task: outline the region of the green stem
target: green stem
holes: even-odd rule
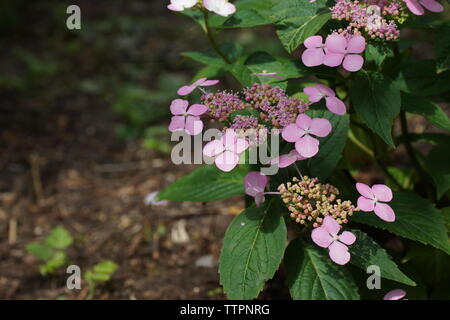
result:
[[[208,38],[213,48],[222,59],[228,64],[232,64],[232,62],[220,48],[217,43],[213,35],[212,29],[211,28],[209,24],[209,14],[207,10],[204,10],[203,13],[204,13],[205,29]]]

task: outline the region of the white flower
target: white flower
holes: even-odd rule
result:
[[[171,0],[171,4],[168,5],[168,9],[174,11],[182,11],[185,9],[190,8],[194,6],[198,3],[198,0]]]
[[[215,13],[222,16],[227,16],[234,13],[236,11],[236,7],[232,4],[227,1],[229,0],[203,0],[203,4],[206,9]]]

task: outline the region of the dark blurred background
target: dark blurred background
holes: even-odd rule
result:
[[[84,279],[81,290],[67,290],[65,267],[71,263],[80,266],[82,274],[104,260],[111,260],[118,266],[117,271],[111,277],[97,285],[92,297],[102,299],[136,299],[223,298],[217,275],[217,259],[226,225],[244,204],[232,199],[228,202],[204,204],[172,203],[165,206],[154,206],[143,203],[146,196],[161,189],[177,178],[192,170],[192,166],[173,166],[170,161],[169,116],[168,107],[178,88],[187,83],[199,72],[221,76],[221,70],[201,70],[202,66],[181,57],[182,51],[207,50],[209,45],[200,27],[188,18],[169,11],[165,0],[55,1],[3,0],[0,6],[0,299],[84,299],[91,295],[91,287]],[[278,54],[282,49],[269,27],[253,30],[229,31],[223,40],[231,39],[254,51],[259,46]],[[46,253],[47,238],[58,225],[66,229],[71,240],[62,250],[65,259],[59,260]],[[67,30],[67,6],[75,3],[81,7],[81,30]],[[229,89],[237,85],[233,79],[225,77],[221,80]],[[44,244],[33,251],[28,247],[30,243]],[[257,42],[258,36],[271,35],[263,42]]]

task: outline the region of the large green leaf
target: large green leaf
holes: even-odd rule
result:
[[[431,245],[450,254],[450,245],[446,228],[442,216],[432,203],[418,196],[412,192],[395,192],[393,200],[389,204],[393,209],[396,215],[396,222],[386,222],[377,217],[373,212],[356,212],[350,219],[354,221],[371,225],[386,230],[402,237],[421,242],[421,243]]]
[[[240,0],[235,2],[236,8],[236,13],[227,19],[219,28],[243,28],[252,27],[269,24],[272,22],[270,17],[271,13],[271,8],[276,0]]]
[[[402,110],[411,113],[420,115],[424,117],[437,127],[450,131],[450,119],[446,113],[437,105],[433,103],[425,98],[418,96],[406,93],[402,93]]]
[[[351,254],[351,263],[364,270],[365,271],[370,265],[377,265],[380,269],[382,277],[388,279],[396,281],[407,285],[414,286],[417,284],[403,273],[392,259],[382,247],[381,247],[366,234],[359,230],[351,230],[351,232],[355,234],[357,239],[355,243],[348,248]]]
[[[426,165],[431,176],[432,177],[437,188],[437,194],[440,199],[450,188],[450,154],[448,144],[445,145],[439,145],[435,147],[431,150],[427,156]]]
[[[328,9],[326,0],[318,0],[314,2],[310,2],[309,0],[285,0],[279,2],[273,6],[272,10],[273,12],[277,30],[277,34],[286,50],[290,53],[294,51],[308,37],[316,34],[331,17],[330,9]]]
[[[320,248],[308,244],[304,244],[298,239],[291,242],[286,251],[284,262],[288,284],[292,298],[298,300],[355,300],[359,299],[357,288],[351,275],[345,266],[338,265],[331,261],[328,255],[327,249]]]
[[[400,91],[396,88],[391,80],[384,77],[379,73],[362,71],[358,73],[352,83],[351,94],[353,105],[356,111],[369,128],[377,134],[391,147],[395,147],[391,133],[394,120],[400,111],[401,103]]]
[[[436,45],[435,49],[437,62],[437,71],[442,72],[450,69],[450,23],[447,22],[440,27],[437,34],[436,39]]]
[[[342,156],[342,153],[346,143],[349,127],[349,115],[337,115],[332,113],[327,110],[311,110],[306,113],[312,117],[326,118],[332,123],[332,132],[326,137],[320,139],[320,148],[317,155],[309,159],[300,162],[300,166],[307,171],[309,175],[313,177],[317,177],[322,180],[327,179],[332,173]]]
[[[196,201],[203,202],[221,200],[228,198],[232,196],[244,193],[243,180],[247,172],[244,168],[238,167],[228,173],[219,170],[216,166],[210,165],[205,165],[176,181],[158,194],[158,199],[162,200],[185,201]]]
[[[266,203],[262,207],[258,208],[251,206],[244,211],[232,221],[227,230],[224,239],[224,244],[221,252],[219,269],[220,277],[220,281],[223,286],[224,291],[230,299],[251,299],[256,298],[267,280],[272,278],[279,266],[281,262],[285,248],[287,233],[285,223],[282,217],[274,208],[273,202]]]
[[[73,242],[73,238],[68,230],[61,226],[58,226],[53,229],[49,235],[45,239],[46,244],[53,248],[58,249],[64,249],[70,246]]]
[[[398,87],[403,91],[416,95],[427,96],[433,96],[450,91],[450,88],[448,84],[450,81],[450,71],[444,72],[437,74],[436,67],[436,62],[433,60],[413,60],[404,64],[395,82]]]

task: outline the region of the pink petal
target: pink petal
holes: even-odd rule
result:
[[[226,149],[232,150],[233,148],[234,150],[234,144],[235,146],[237,140],[237,136],[236,132],[232,129],[227,129],[221,138],[221,140]]]
[[[364,50],[366,46],[365,38],[361,36],[357,35],[359,36],[354,36],[348,41],[347,48],[347,52],[350,53],[362,53]]]
[[[340,53],[327,52],[323,61],[323,64],[330,67],[336,67],[342,64],[342,62],[344,58],[344,54]]]
[[[236,12],[236,8],[233,4],[229,3],[227,3],[220,9],[222,10],[217,11],[217,10],[214,12],[222,16],[227,16]]]
[[[341,227],[340,226],[336,220],[329,216],[325,216],[324,221],[323,219],[322,227],[329,233],[333,235],[337,235],[340,230]]]
[[[352,233],[348,231],[344,231],[339,237],[339,241],[347,245],[352,245],[356,240],[356,236]]]
[[[357,205],[362,211],[366,212],[370,212],[374,210],[374,201],[367,198],[363,196],[360,196],[357,201]]]
[[[186,119],[186,124],[185,129],[188,134],[193,136],[198,134],[202,132],[203,128],[203,123],[198,116],[188,116]]]
[[[390,188],[383,184],[374,184],[371,189],[374,195],[377,199],[384,202],[388,202],[392,200],[393,196],[392,191]]]
[[[364,60],[362,56],[355,54],[349,54],[345,56],[343,63],[343,68],[351,72],[355,72],[361,69],[364,63]]]
[[[203,77],[199,79],[194,82],[191,86],[195,87],[202,86],[204,82],[205,83],[207,80],[207,78]]]
[[[185,128],[185,117],[183,116],[173,116],[169,125],[169,131],[172,132],[173,132],[186,129]]]
[[[239,156],[234,153],[229,151],[222,152],[224,153],[219,154],[215,160],[215,163],[217,167],[221,170],[225,172],[229,172],[235,168],[239,161]]]
[[[312,49],[307,49],[302,53],[302,57],[301,58],[304,65],[310,67],[318,66],[322,64],[324,60],[325,56],[324,50],[321,48],[310,48]]]
[[[323,45],[323,41],[322,36],[318,35],[314,35],[316,36],[311,36],[307,38],[304,42],[305,47],[308,48],[315,48],[320,47]]]
[[[423,7],[419,4],[419,1],[415,0],[404,0],[408,8],[413,14],[418,15],[423,15],[425,11]]]
[[[272,164],[277,164],[279,168],[284,168],[289,166],[297,161],[306,159],[300,155],[296,150],[293,150],[287,154],[281,156],[276,158],[271,161]]]
[[[308,97],[309,101],[314,103],[320,101],[323,97],[323,95],[318,88],[314,87],[310,86],[312,87],[307,87],[303,89],[304,93],[308,95]]]
[[[346,112],[346,107],[344,102],[338,98],[336,97],[327,97],[326,100],[326,106],[329,111],[336,114],[341,115],[345,114]]]
[[[323,248],[327,248],[332,244],[333,240],[332,236],[330,235],[328,231],[324,230],[326,229],[322,227],[318,227],[314,229],[313,229],[311,233],[311,237],[314,243]]]
[[[363,183],[358,182],[357,184],[356,182],[356,188],[361,195],[367,198],[372,199],[374,198],[374,195],[372,189],[367,185]]]
[[[300,155],[306,158],[310,158],[314,156],[318,153],[319,149],[319,141],[315,138],[311,137],[310,135],[306,135],[298,140],[295,145],[296,150],[297,150]]]
[[[290,142],[295,142],[301,138],[303,134],[303,132],[296,124],[292,124],[290,125],[289,125],[282,130],[282,137],[285,141]]]
[[[268,183],[268,176],[264,175],[257,171],[251,171],[245,176],[244,181],[244,185],[245,193],[250,196],[254,197],[259,194],[264,192],[264,190]]]
[[[214,140],[210,142],[209,142],[204,146],[203,150],[203,154],[208,157],[212,157],[211,158],[216,156],[224,151],[224,147],[222,142],[219,140]]]
[[[326,48],[329,52],[336,53],[341,53],[341,54],[345,53],[345,52],[347,45],[347,41],[345,37],[341,35],[336,34],[332,34],[327,37],[325,43]]]
[[[319,137],[325,137],[331,132],[332,128],[332,126],[328,119],[322,118],[315,118],[311,120],[310,128],[310,132],[315,135]]]
[[[405,296],[406,296],[406,292],[404,290],[400,289],[396,289],[389,292],[384,296],[383,300],[399,300]]]
[[[317,84],[316,86],[319,90],[324,96],[333,97],[335,96],[335,92],[330,88],[322,84]]]
[[[420,0],[420,4],[421,4],[427,9],[432,12],[440,12],[444,11],[444,7],[438,2],[434,0]]]
[[[348,250],[347,246],[337,241],[334,241],[329,247],[329,255],[332,261],[340,265],[344,265],[350,261],[350,254]]]
[[[191,115],[198,116],[202,115],[208,111],[208,109],[205,105],[199,104],[195,104],[191,106],[187,112],[187,113]]]
[[[196,86],[189,85],[191,86],[184,86],[180,88],[177,92],[178,95],[183,96],[188,95],[193,92],[196,88]]]
[[[300,114],[296,119],[296,123],[298,127],[304,130],[308,130],[310,127],[312,120],[308,115],[304,114]]]
[[[254,197],[255,201],[256,207],[260,207],[260,205],[264,202],[265,198],[264,193],[260,193],[258,194]]]
[[[166,7],[170,10],[175,11],[183,11],[184,9],[185,8],[174,6],[176,5],[170,4]]]
[[[180,99],[177,99],[173,100],[170,106],[170,110],[173,115],[184,115],[189,105],[189,102],[186,100]]]
[[[237,139],[233,148],[232,151],[236,153],[236,154],[240,154],[245,151],[248,147],[249,145],[247,141],[248,140],[242,139]]]
[[[377,216],[381,219],[387,222],[394,222],[395,220],[395,214],[392,208],[388,205],[387,204],[378,202],[375,205],[374,211]]]
[[[204,81],[201,85],[202,86],[213,86],[219,83],[221,81],[217,80],[208,80]]]

